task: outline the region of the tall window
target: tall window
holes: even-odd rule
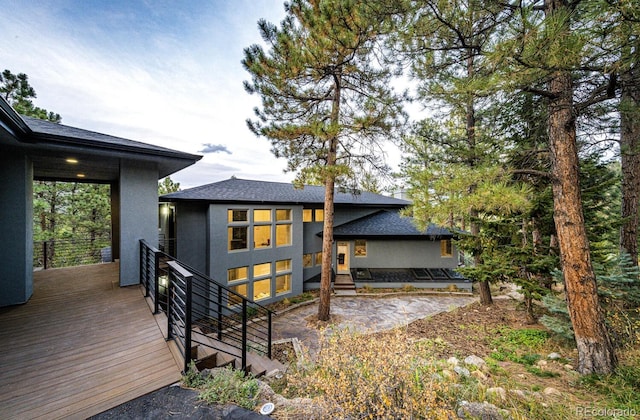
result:
[[[228,222],[230,226],[228,228],[228,251],[239,250],[244,250],[248,248],[248,211],[244,209],[228,209]]]
[[[440,241],[441,247],[441,257],[451,257],[453,256],[452,247],[452,243],[450,239],[444,239]]]
[[[315,209],[315,221],[318,222],[323,222],[324,220],[324,210],[322,209]]]
[[[291,237],[291,224],[277,224],[276,227],[276,246],[284,246],[291,245],[292,240]]]
[[[276,277],[276,294],[280,294],[287,293],[291,292],[291,274],[286,274],[284,275],[280,275]]]
[[[355,257],[366,257],[367,255],[367,244],[366,240],[355,240],[355,247],[354,251]]]
[[[247,284],[245,283],[246,284],[242,284],[235,286],[230,287],[230,290],[244,297],[247,297]],[[229,306],[240,304],[243,300],[238,296],[232,293],[229,293]]]
[[[271,225],[258,225],[254,227],[254,247],[257,249],[271,247]]]
[[[303,222],[307,223],[308,222],[313,222],[313,210],[311,209],[303,209]]]
[[[270,261],[266,263],[256,264],[253,267],[253,300],[255,301],[265,299],[271,297],[271,269],[272,265]]]
[[[291,292],[291,276],[292,262],[290,258],[286,260],[280,260],[276,261],[276,295],[280,294],[287,293]]]
[[[321,265],[322,263],[322,252],[319,252],[315,254],[315,264],[317,265]]]

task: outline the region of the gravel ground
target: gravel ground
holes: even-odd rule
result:
[[[207,404],[199,400],[197,391],[182,388],[178,386],[170,386],[130,401],[90,418],[97,420],[127,419],[146,420],[168,419],[177,420],[185,419],[230,420],[263,420],[271,418],[233,405],[218,406]]]

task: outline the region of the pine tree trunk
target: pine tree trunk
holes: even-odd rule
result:
[[[549,116],[548,125],[553,181],[554,218],[559,245],[567,302],[576,340],[579,358],[578,371],[583,374],[596,373],[603,374],[612,372],[616,368],[617,360],[605,326],[604,316],[598,300],[596,280],[591,261],[590,251],[584,221],[579,180],[579,164],[573,103],[573,80],[570,72],[558,70],[550,74],[549,89],[552,96],[549,103]],[[548,16],[568,7],[563,0],[545,0],[545,11]],[[567,33],[570,28],[565,23]]]
[[[337,156],[338,138],[333,135],[329,140],[329,148],[327,152],[327,161],[324,175],[325,183],[324,215],[323,230],[321,278],[320,293],[320,299],[318,309],[318,319],[321,321],[328,321],[330,317],[330,304],[332,273],[332,269],[331,265],[332,261],[333,239],[334,213],[335,175],[335,169]],[[339,123],[340,109],[341,85],[341,77],[337,73],[334,77],[334,95],[332,102],[331,122],[335,127]]]
[[[622,177],[622,216],[623,222],[620,232],[620,249],[629,254],[634,265],[638,265],[638,226],[639,222],[638,203],[640,196],[640,86],[636,83],[640,83],[639,69],[635,66],[621,75],[622,93],[620,106],[621,124],[620,142]]]
[[[330,300],[331,292],[332,270],[331,264],[332,258],[333,236],[333,221],[334,219],[333,202],[335,182],[333,177],[328,177],[325,182],[324,222],[323,227],[322,256],[320,296],[318,311],[318,319],[321,321],[327,321],[330,317]]]

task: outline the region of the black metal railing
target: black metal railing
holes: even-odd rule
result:
[[[200,345],[239,358],[243,370],[247,370],[247,351],[272,358],[272,311],[250,300],[154,247],[142,239],[140,243],[141,280],[147,296],[152,298],[155,313],[162,311],[167,314],[168,326],[168,339],[174,339],[184,358],[184,366],[185,372],[192,360],[197,362],[198,356],[191,350]]]
[[[43,269],[65,267],[99,263],[111,261],[111,239],[110,235],[98,236],[100,237],[90,238],[54,239],[34,242],[33,263],[34,267]]]

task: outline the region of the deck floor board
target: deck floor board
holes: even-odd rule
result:
[[[26,419],[37,418],[86,418],[173,383],[180,379],[180,371],[148,306],[138,286],[118,287],[118,264],[113,263],[47,270],[34,273],[34,290],[32,298],[26,304],[0,309],[0,397],[1,417]]]

